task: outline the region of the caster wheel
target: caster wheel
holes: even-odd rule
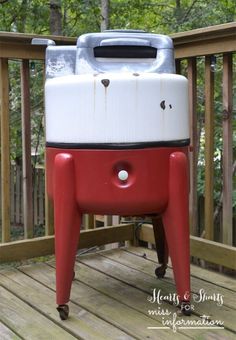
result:
[[[67,320],[69,315],[69,309],[68,305],[60,305],[57,307],[57,311],[59,312],[60,319],[63,320]]]
[[[191,314],[191,305],[189,301],[182,301],[180,306],[181,308],[182,315],[183,314],[187,316],[190,316]]]
[[[158,278],[164,278],[164,277],[166,273],[166,266],[162,266],[164,265],[161,266],[156,268],[155,273],[155,274],[157,277]]]

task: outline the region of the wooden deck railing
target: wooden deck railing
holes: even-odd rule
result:
[[[191,202],[190,206],[191,212],[191,229],[193,235],[197,235],[197,219],[196,214],[197,198],[196,194],[197,178],[197,153],[198,142],[197,105],[197,83],[198,79],[197,64],[197,58],[203,56],[205,60],[205,147],[205,239],[214,240],[214,205],[213,201],[214,187],[214,128],[215,118],[214,113],[215,109],[214,100],[214,72],[212,68],[215,62],[214,57],[223,58],[222,87],[222,114],[223,164],[222,168],[223,174],[222,204],[223,208],[223,236],[222,240],[224,244],[232,245],[233,240],[232,211],[232,126],[233,106],[232,108],[233,89],[232,79],[233,73],[232,58],[233,54],[236,50],[236,23],[200,29],[184,33],[178,33],[173,36],[178,64],[179,66],[181,58],[187,60],[187,73],[189,81],[190,107],[191,135],[191,139],[193,150],[191,161]]]
[[[233,54],[236,50],[236,22],[222,25],[172,35],[174,41],[175,49],[177,72],[186,74],[189,80],[189,91],[190,99],[189,104],[192,152],[190,158],[190,172],[191,190],[190,197],[191,255],[217,264],[236,269],[236,252],[233,246],[232,201],[232,120],[233,111],[232,104]],[[32,238],[34,225],[33,218],[32,191],[33,192],[31,158],[30,152],[31,144],[30,86],[29,79],[30,69],[29,62],[33,60],[44,62],[45,46],[31,46],[31,39],[36,36],[30,35],[0,32],[0,84],[1,118],[1,209],[2,232],[0,247],[0,262],[48,254],[53,251],[53,224],[51,203],[45,200],[46,221],[45,236],[38,238]],[[10,174],[9,109],[9,77],[8,62],[12,59],[17,59],[21,64],[22,137],[23,173],[24,240],[12,241],[11,237],[10,214],[11,209],[10,188],[11,179]],[[223,213],[223,226],[221,243],[214,242],[214,128],[215,121],[214,108],[214,82],[215,74],[213,70],[216,55],[222,61],[222,129],[223,147],[222,184],[223,188],[221,197]],[[204,80],[204,91],[201,105],[204,106],[204,118],[205,154],[203,163],[205,164],[205,224],[200,236],[197,219],[197,189],[198,155],[199,148],[198,109],[199,103],[198,88],[200,77]],[[134,241],[137,234],[134,223],[116,227],[107,227],[91,230],[86,230],[82,233],[80,247],[86,247],[127,240]],[[140,230],[139,236],[142,241],[154,242],[150,225],[143,225]],[[76,38],[50,37],[58,44],[75,44]],[[93,227],[93,217],[87,217],[87,225]]]

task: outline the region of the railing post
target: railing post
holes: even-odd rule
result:
[[[175,62],[176,74],[181,74],[181,60],[180,59],[176,59]]]
[[[233,186],[232,179],[232,94],[232,54],[224,54],[223,57],[223,243],[230,245],[232,245],[232,184]]]
[[[188,76],[189,98],[189,106],[190,128],[190,135],[192,150],[190,154],[190,202],[189,207],[190,205],[190,226],[191,234],[197,236],[197,213],[198,209],[197,204],[197,166],[198,158],[197,145],[198,141],[197,124],[197,113],[196,109],[197,105],[197,75],[196,58],[188,58]]]
[[[214,210],[213,184],[214,164],[214,73],[211,68],[211,64],[212,56],[206,56],[205,59],[205,238],[208,239],[213,240],[214,234],[213,210]]]
[[[4,243],[10,241],[10,151],[9,128],[9,85],[8,64],[8,60],[4,58],[0,58],[0,98],[1,120],[1,195],[2,217],[2,242]]]
[[[90,229],[94,229],[95,227],[95,215],[91,214],[85,214],[84,217],[84,229],[86,230]]]
[[[46,236],[53,235],[54,233],[54,216],[53,201],[50,199],[49,198],[46,191],[46,168],[45,171],[45,234]]]
[[[29,65],[29,60],[23,60],[21,67],[21,79],[22,113],[22,149],[23,171],[23,198],[24,232],[24,237],[29,238],[33,237],[33,199],[32,176],[31,153],[31,128],[30,105],[30,88]]]

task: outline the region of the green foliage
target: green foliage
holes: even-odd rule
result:
[[[110,29],[118,29],[138,28],[153,32],[166,33],[171,33],[189,30],[196,28],[234,21],[236,14],[235,0],[213,0],[209,1],[201,0],[153,0],[149,1],[145,0],[110,0]],[[14,31],[19,32],[49,34],[49,20],[50,12],[49,1],[39,0],[9,0],[0,2],[0,31]],[[76,36],[86,32],[99,31],[101,18],[100,11],[100,0],[61,0],[61,4],[63,35]]]
[[[32,127],[31,131],[32,137],[32,154],[35,163],[43,161],[44,143],[43,114],[44,116],[43,93],[43,67],[42,62],[32,62],[31,63],[31,69],[30,89],[31,93],[30,102],[32,115],[31,120]],[[22,160],[22,137],[21,114],[21,87],[20,66],[20,62],[16,60],[11,60],[9,64],[10,92],[10,153],[11,161],[12,161],[20,165]]]
[[[15,61],[10,61],[9,64],[10,91],[10,99],[9,103],[10,107],[10,136],[11,160],[13,160],[17,163],[21,162],[22,154],[21,156],[22,150],[22,144],[21,121],[21,103],[20,99],[21,93],[20,76],[20,72],[19,63]]]
[[[34,165],[44,162],[44,144],[45,139],[44,134],[44,90],[43,92],[44,86],[44,74],[43,63],[39,61],[31,61],[30,65],[31,73],[30,85],[31,93],[30,103],[31,107],[31,111],[33,112],[32,119],[32,126],[31,130],[32,140],[32,155],[34,158]]]
[[[2,5],[0,1],[0,31],[24,32],[27,33],[49,33],[48,23],[49,19],[49,7],[47,2],[39,0],[31,1],[27,0],[18,1],[20,0],[11,0],[3,3]]]
[[[118,1],[111,1],[111,28],[135,28],[137,27],[148,31],[155,32],[170,33],[189,30],[196,28],[208,26],[228,22],[233,21],[235,17],[235,1],[224,1],[214,0],[209,2],[202,0],[197,0],[193,1],[185,0],[178,1],[174,0],[164,1],[120,0]]]

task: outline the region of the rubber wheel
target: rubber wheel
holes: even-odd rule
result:
[[[75,271],[73,271],[73,274],[72,281],[75,280]]]
[[[184,301],[182,302],[181,303],[181,308],[182,314],[187,315],[185,316],[190,316],[192,311],[191,310],[191,305],[189,301]]]
[[[57,311],[59,312],[60,319],[63,320],[67,320],[69,315],[69,309],[68,305],[60,305],[57,307]]]
[[[164,278],[164,277],[166,273],[166,268],[163,266],[159,266],[161,267],[157,267],[155,271],[155,276],[156,274],[157,278]]]

